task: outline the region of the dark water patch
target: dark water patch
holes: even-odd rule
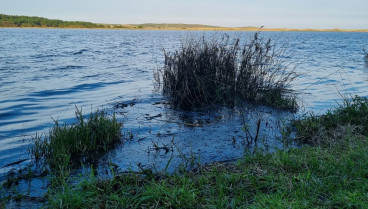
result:
[[[28,144],[24,143],[25,144],[6,144],[2,143],[1,146],[7,145],[9,148],[9,150],[0,152],[1,155],[0,160],[0,179],[5,177],[4,176],[5,172],[13,169],[17,169],[18,170],[22,168],[27,164],[30,162],[30,157],[28,156],[28,152],[27,150]],[[23,161],[18,163],[14,163],[24,159],[27,159]]]
[[[145,168],[154,168],[159,170],[164,168],[169,160],[171,160],[171,164],[169,169],[173,170],[182,162],[183,156],[189,159],[191,155],[201,159],[201,162],[207,163],[220,160],[233,160],[242,157],[245,151],[254,148],[254,144],[249,147],[243,127],[245,124],[249,129],[251,134],[254,135],[257,125],[257,121],[260,121],[260,134],[257,146],[273,150],[276,147],[283,147],[282,142],[275,142],[274,138],[280,134],[277,121],[281,121],[288,117],[287,113],[277,110],[264,107],[254,107],[247,105],[231,108],[214,106],[210,108],[194,111],[184,111],[172,109],[163,101],[156,98],[155,99],[141,98],[140,102],[136,102],[131,106],[128,104],[133,100],[128,100],[118,104],[126,104],[118,109],[124,109],[123,115],[126,121],[130,121],[134,118],[135,123],[124,124],[125,128],[131,133],[132,139],[128,140],[124,145],[120,146],[100,160],[101,163],[108,159],[117,164],[123,170],[128,169],[139,170],[139,165]],[[131,154],[136,157],[130,158]]]
[[[31,122],[36,121],[36,119],[27,119],[29,120],[25,120],[9,121],[0,121],[0,127],[3,126],[9,125],[22,123],[23,124]],[[1,118],[1,113],[0,116]],[[1,135],[0,137],[1,139]]]
[[[16,110],[12,110],[5,112],[0,113],[0,118],[3,120],[7,120],[16,118],[19,115],[23,115],[23,116],[35,114],[37,112],[30,112],[24,111],[20,109]]]
[[[42,125],[34,125],[31,127],[23,126],[25,127],[10,129],[12,130],[7,130],[2,132],[2,137],[4,138],[0,139],[0,140],[16,137],[21,138],[28,137],[28,139],[31,135],[41,131],[42,130],[46,130],[52,125],[51,121],[50,123],[40,124]],[[18,143],[19,141],[14,139],[15,143]]]
[[[6,86],[6,85],[10,85],[16,83],[16,81],[6,81],[5,80],[7,78],[0,78],[1,81],[3,81],[4,79],[4,82],[1,83],[1,85]]]
[[[129,67],[131,67],[127,64],[120,64],[122,65],[110,66],[106,68],[108,69],[125,69]]]
[[[102,82],[87,84],[81,84],[70,88],[64,89],[47,90],[31,93],[30,96],[41,97],[57,96],[62,95],[67,95],[78,92],[91,91],[95,90],[99,88],[102,88],[109,85],[124,83],[124,81],[117,81],[115,82]]]
[[[73,36],[70,34],[63,34],[59,36],[61,40],[62,39],[67,39]]]
[[[31,55],[30,58],[42,60],[40,61],[50,60],[47,58],[54,58],[58,56],[57,54],[34,54],[36,55]]]
[[[101,77],[101,76],[100,72],[99,74],[89,75],[83,77],[85,78],[97,78]]]
[[[80,50],[71,54],[75,55],[79,55],[85,53],[83,52],[88,52],[88,49],[82,49]]]
[[[341,91],[345,92],[352,92],[357,91],[357,88],[353,87],[348,87],[350,88],[346,88]]]
[[[82,69],[87,67],[85,66],[72,65],[68,65],[66,66],[62,66],[50,69],[52,71],[60,71],[69,70]]]
[[[0,101],[0,104],[7,104],[12,105],[7,107],[4,109],[8,108],[12,109],[13,108],[20,108],[36,106],[39,104],[36,104],[45,100],[41,98],[36,98],[32,97],[22,96],[21,98],[13,99],[4,100]]]
[[[2,168],[8,167],[11,166],[17,165],[26,161],[29,161],[29,159],[22,159],[18,160],[14,162],[9,163],[1,167]]]

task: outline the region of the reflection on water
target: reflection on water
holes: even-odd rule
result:
[[[53,125],[52,118],[68,122],[73,122],[75,106],[82,106],[88,110],[103,107],[117,110],[126,130],[134,137],[102,157],[99,162],[100,167],[110,160],[122,169],[144,167],[163,168],[172,157],[170,170],[175,168],[185,155],[199,156],[202,163],[239,158],[255,146],[247,146],[244,127],[249,128],[249,133],[255,135],[257,120],[261,121],[259,140],[257,146],[266,149],[282,148],[284,142],[277,139],[280,134],[279,127],[292,114],[264,107],[252,107],[245,104],[235,108],[216,107],[194,112],[179,111],[171,109],[160,95],[154,92],[152,72],[163,65],[163,48],[170,51],[178,48],[182,39],[192,34],[199,35],[203,32],[169,31],[89,30],[1,29],[0,46],[0,176],[13,168],[20,168],[29,163],[27,152],[30,136],[36,133],[45,133]],[[319,114],[334,106],[339,99],[339,94],[357,94],[367,97],[368,65],[361,53],[362,46],[367,43],[368,33],[271,32],[265,32],[260,35],[273,37],[286,44],[289,56],[285,57],[287,63],[298,63],[297,72],[301,74],[300,78],[293,83],[293,89],[300,92],[301,110],[313,111]],[[248,36],[251,32],[226,32],[229,36],[241,35]],[[153,147],[174,147],[169,153],[164,149],[152,149]],[[206,32],[207,36],[224,32]],[[7,166],[18,161],[19,163]]]

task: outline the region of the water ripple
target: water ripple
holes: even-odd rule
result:
[[[224,159],[242,155],[243,153],[227,144],[218,143],[225,133],[229,136],[239,137],[233,131],[240,121],[221,120],[202,129],[190,129],[192,133],[186,133],[182,126],[153,121],[142,121],[142,114],[156,115],[165,109],[165,105],[151,105],[162,98],[154,94],[152,71],[162,67],[164,60],[162,49],[171,51],[180,47],[180,41],[191,35],[186,31],[90,30],[67,30],[1,29],[0,70],[0,168],[21,157],[22,139],[38,132],[44,132],[53,125],[52,118],[68,121],[74,117],[74,105],[85,106],[91,109],[99,108],[123,97],[125,101],[141,100],[140,106],[130,109],[132,116],[124,125],[138,132],[147,132],[147,128],[158,133],[163,130],[178,133],[178,141],[188,151],[189,141],[194,144],[214,144],[213,153],[208,153],[206,159]],[[292,86],[295,90],[301,92],[304,108],[317,113],[323,113],[341,99],[338,92],[367,96],[368,88],[368,60],[364,58],[361,48],[368,42],[368,33],[346,33],[290,32],[281,33],[273,32],[265,32],[260,35],[274,37],[279,40],[285,38],[286,45],[291,52],[282,58],[288,61],[300,63],[295,70],[302,75]],[[135,151],[143,156],[150,141],[139,144],[133,144],[122,153],[116,154],[123,159],[133,156]],[[164,117],[169,120],[178,119],[177,112],[169,112]],[[241,35],[248,36],[251,32],[228,32],[229,36]],[[126,159],[126,165],[135,163],[136,159]],[[211,141],[199,140],[208,135]],[[223,32],[206,32],[207,36]],[[137,120],[146,126],[136,125]],[[203,32],[193,32],[194,35],[199,35]],[[197,140],[186,140],[191,137]],[[231,157],[231,152],[237,153]],[[165,157],[158,160],[165,161]]]

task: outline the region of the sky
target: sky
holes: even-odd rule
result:
[[[201,24],[230,27],[261,26],[268,28],[301,28],[330,29],[334,28],[347,29],[368,29],[368,0],[0,0],[0,14],[18,15],[37,16],[55,19],[79,21],[85,21],[97,23],[122,24],[157,23],[176,23]]]

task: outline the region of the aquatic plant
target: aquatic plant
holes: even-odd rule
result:
[[[66,165],[75,157],[90,153],[93,151],[106,150],[116,143],[120,141],[122,123],[118,122],[114,113],[112,116],[108,115],[106,111],[97,109],[95,112],[91,112],[86,118],[77,107],[75,112],[76,118],[76,123],[68,125],[67,123],[61,124],[56,120],[53,128],[49,132],[48,136],[43,137],[38,135],[34,139],[34,144],[30,152],[33,158],[37,161],[44,159],[52,168],[59,167],[67,167]]]
[[[171,53],[165,51],[165,61],[164,66],[161,72],[162,76],[155,75],[156,80],[160,83],[162,77],[162,88],[163,92],[169,99],[174,106],[183,109],[190,109],[198,107],[202,107],[213,104],[232,104],[238,100],[246,100],[257,103],[266,104],[274,107],[295,110],[297,109],[297,104],[295,99],[295,95],[289,88],[291,82],[298,76],[293,69],[288,69],[288,65],[282,62],[281,55],[281,51],[277,50],[271,38],[266,39],[259,36],[259,33],[255,33],[253,37],[241,45],[239,38],[232,40],[227,36],[220,38],[209,39],[204,36],[200,39],[193,38],[183,43],[180,49]]]
[[[307,143],[315,145],[335,145],[337,140],[342,140],[346,136],[348,132],[352,132],[350,134],[368,136],[368,98],[356,96],[352,98],[344,98],[342,104],[337,108],[332,110],[328,110],[326,114],[319,116],[312,114],[303,117],[293,121],[292,123],[297,132],[297,140],[303,143]]]
[[[364,56],[365,54],[365,59],[368,59],[368,51],[364,48],[363,47]]]

